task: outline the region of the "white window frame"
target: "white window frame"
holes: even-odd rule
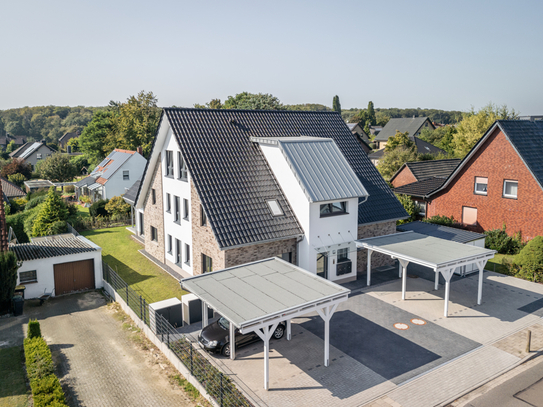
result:
[[[154,226],[150,226],[151,241],[156,242],[158,242],[158,230]]]
[[[516,180],[504,180],[503,185],[503,197],[506,198],[513,199],[517,199],[518,197],[518,181]],[[516,184],[517,188],[517,193],[516,195],[506,194],[506,187],[507,183],[512,183]]]
[[[176,223],[180,223],[181,215],[181,210],[180,206],[181,204],[180,197],[176,196],[174,196],[174,222]]]
[[[284,215],[284,213],[278,201],[276,200],[268,200],[267,203],[273,216],[279,216]]]
[[[181,264],[182,262],[182,252],[181,254],[182,246],[182,242],[178,239],[176,237],[175,242],[176,245],[175,250],[175,264]]]
[[[486,196],[488,194],[487,189],[488,191],[488,178],[486,177],[475,177],[474,188],[474,193],[478,195],[482,195]],[[485,191],[479,191],[477,188],[478,185],[484,185],[486,186]],[[477,181],[480,180],[486,180],[486,183],[480,182]]]
[[[166,175],[164,176],[172,178],[174,177],[174,160],[173,151],[167,150],[166,151]]]
[[[172,236],[169,233],[167,236],[167,245],[168,243],[167,249],[167,253],[171,255],[173,250]]]
[[[188,172],[186,164],[186,162],[183,157],[180,151],[177,153],[178,159],[178,170],[179,174],[178,175],[178,179],[183,181],[187,181],[188,177]]]
[[[189,204],[187,199],[183,198],[183,219],[187,221],[189,220],[189,215],[190,211]]]
[[[183,262],[189,266],[190,266],[190,262],[191,258],[190,253],[190,245],[189,245],[185,243],[184,245],[185,249],[185,262]]]
[[[170,193],[166,193],[166,211],[167,213],[171,213],[171,197]]]

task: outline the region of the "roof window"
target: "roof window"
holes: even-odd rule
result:
[[[279,205],[277,201],[278,200],[269,200],[271,201],[267,201],[273,216],[279,216],[284,214]]]

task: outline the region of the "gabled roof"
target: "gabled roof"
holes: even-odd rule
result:
[[[24,159],[29,157],[30,155],[36,151],[42,146],[44,146],[50,150],[50,151],[55,152],[55,151],[45,144],[41,142],[27,142],[20,147],[16,150],[9,154],[10,157],[15,158],[20,158]]]
[[[26,192],[24,191],[18,186],[9,181],[3,177],[0,177],[0,178],[2,185],[2,190],[5,196],[9,198],[20,197],[26,196]]]
[[[403,164],[390,180],[391,183],[398,174],[402,172],[406,166],[409,169],[417,181],[420,181],[425,179],[434,177],[443,178],[447,178],[461,162],[461,159],[444,159],[440,160],[433,160],[409,162]]]
[[[88,252],[97,251],[97,248],[89,243],[86,238],[80,238],[70,234],[53,236],[37,239],[30,243],[13,244],[8,247],[15,253],[19,261],[25,261],[42,259]]]
[[[139,154],[135,151],[125,150],[119,149],[115,149],[94,169],[90,175],[95,177],[98,183],[104,184],[115,174],[117,170],[123,166],[125,162],[129,160],[134,154]]]
[[[270,144],[278,146],[302,188],[309,202],[319,202],[362,197],[367,197],[368,193],[346,160],[333,140],[313,137],[263,138],[251,137],[251,140],[265,145]]]
[[[447,153],[443,150],[417,137],[411,137],[410,135],[410,138],[415,144],[416,149],[418,154],[431,154],[435,155],[440,154],[445,154]]]
[[[68,132],[59,138],[59,142],[62,143],[62,142],[70,140],[70,139],[78,137],[78,134],[74,132]]]
[[[395,135],[398,130],[403,133],[407,131],[410,136],[414,136],[420,129],[427,120],[433,127],[433,126],[427,117],[415,117],[413,118],[396,118],[390,119],[388,123],[384,127],[375,138],[375,141],[387,141],[389,137],[391,137]]]
[[[498,120],[493,124],[464,158],[458,166],[441,187],[432,193],[432,195],[446,188],[469,162],[494,131],[498,127],[503,133],[540,186],[543,190],[543,121],[537,120],[532,121],[528,120]]]
[[[398,187],[393,189],[394,193],[399,194],[409,195],[410,196],[424,198],[435,191],[443,185],[446,180],[447,179],[443,178],[431,177],[433,178],[427,178],[421,181],[418,181]]]
[[[460,243],[468,243],[477,240],[484,239],[486,235],[465,230],[441,225],[418,221],[408,223],[397,226],[397,230],[403,232],[410,231],[425,235]]]
[[[134,205],[136,200],[137,194],[141,184],[141,180],[137,180],[125,193],[122,198],[128,203],[132,205]]]
[[[358,216],[359,224],[365,224],[405,218],[407,214],[382,177],[371,162],[338,113],[327,112],[191,109],[165,108],[161,121],[161,128],[164,122],[170,123],[203,206],[209,219],[219,246],[223,248],[297,236],[303,233],[270,168],[259,146],[250,141],[250,137],[296,137],[303,136],[329,138],[333,140],[369,194],[367,202],[359,206]],[[272,217],[266,200],[277,199],[281,208],[287,208],[284,216]],[[146,172],[151,169],[149,159]],[[139,204],[141,186],[137,199]]]

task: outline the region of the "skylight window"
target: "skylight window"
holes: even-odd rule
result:
[[[283,215],[283,210],[282,212],[281,208],[276,200],[269,200],[271,201],[267,201],[273,216],[278,216]]]

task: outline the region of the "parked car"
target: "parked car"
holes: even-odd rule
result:
[[[229,357],[230,355],[229,331],[230,327],[229,321],[222,317],[221,318],[203,328],[198,338],[200,345],[206,350],[210,352],[219,352],[223,355]],[[236,344],[236,349],[243,346],[262,340],[254,331],[246,334],[241,334],[238,329],[235,330]],[[286,326],[284,322],[279,323],[272,336],[273,339],[281,339],[284,334]]]

